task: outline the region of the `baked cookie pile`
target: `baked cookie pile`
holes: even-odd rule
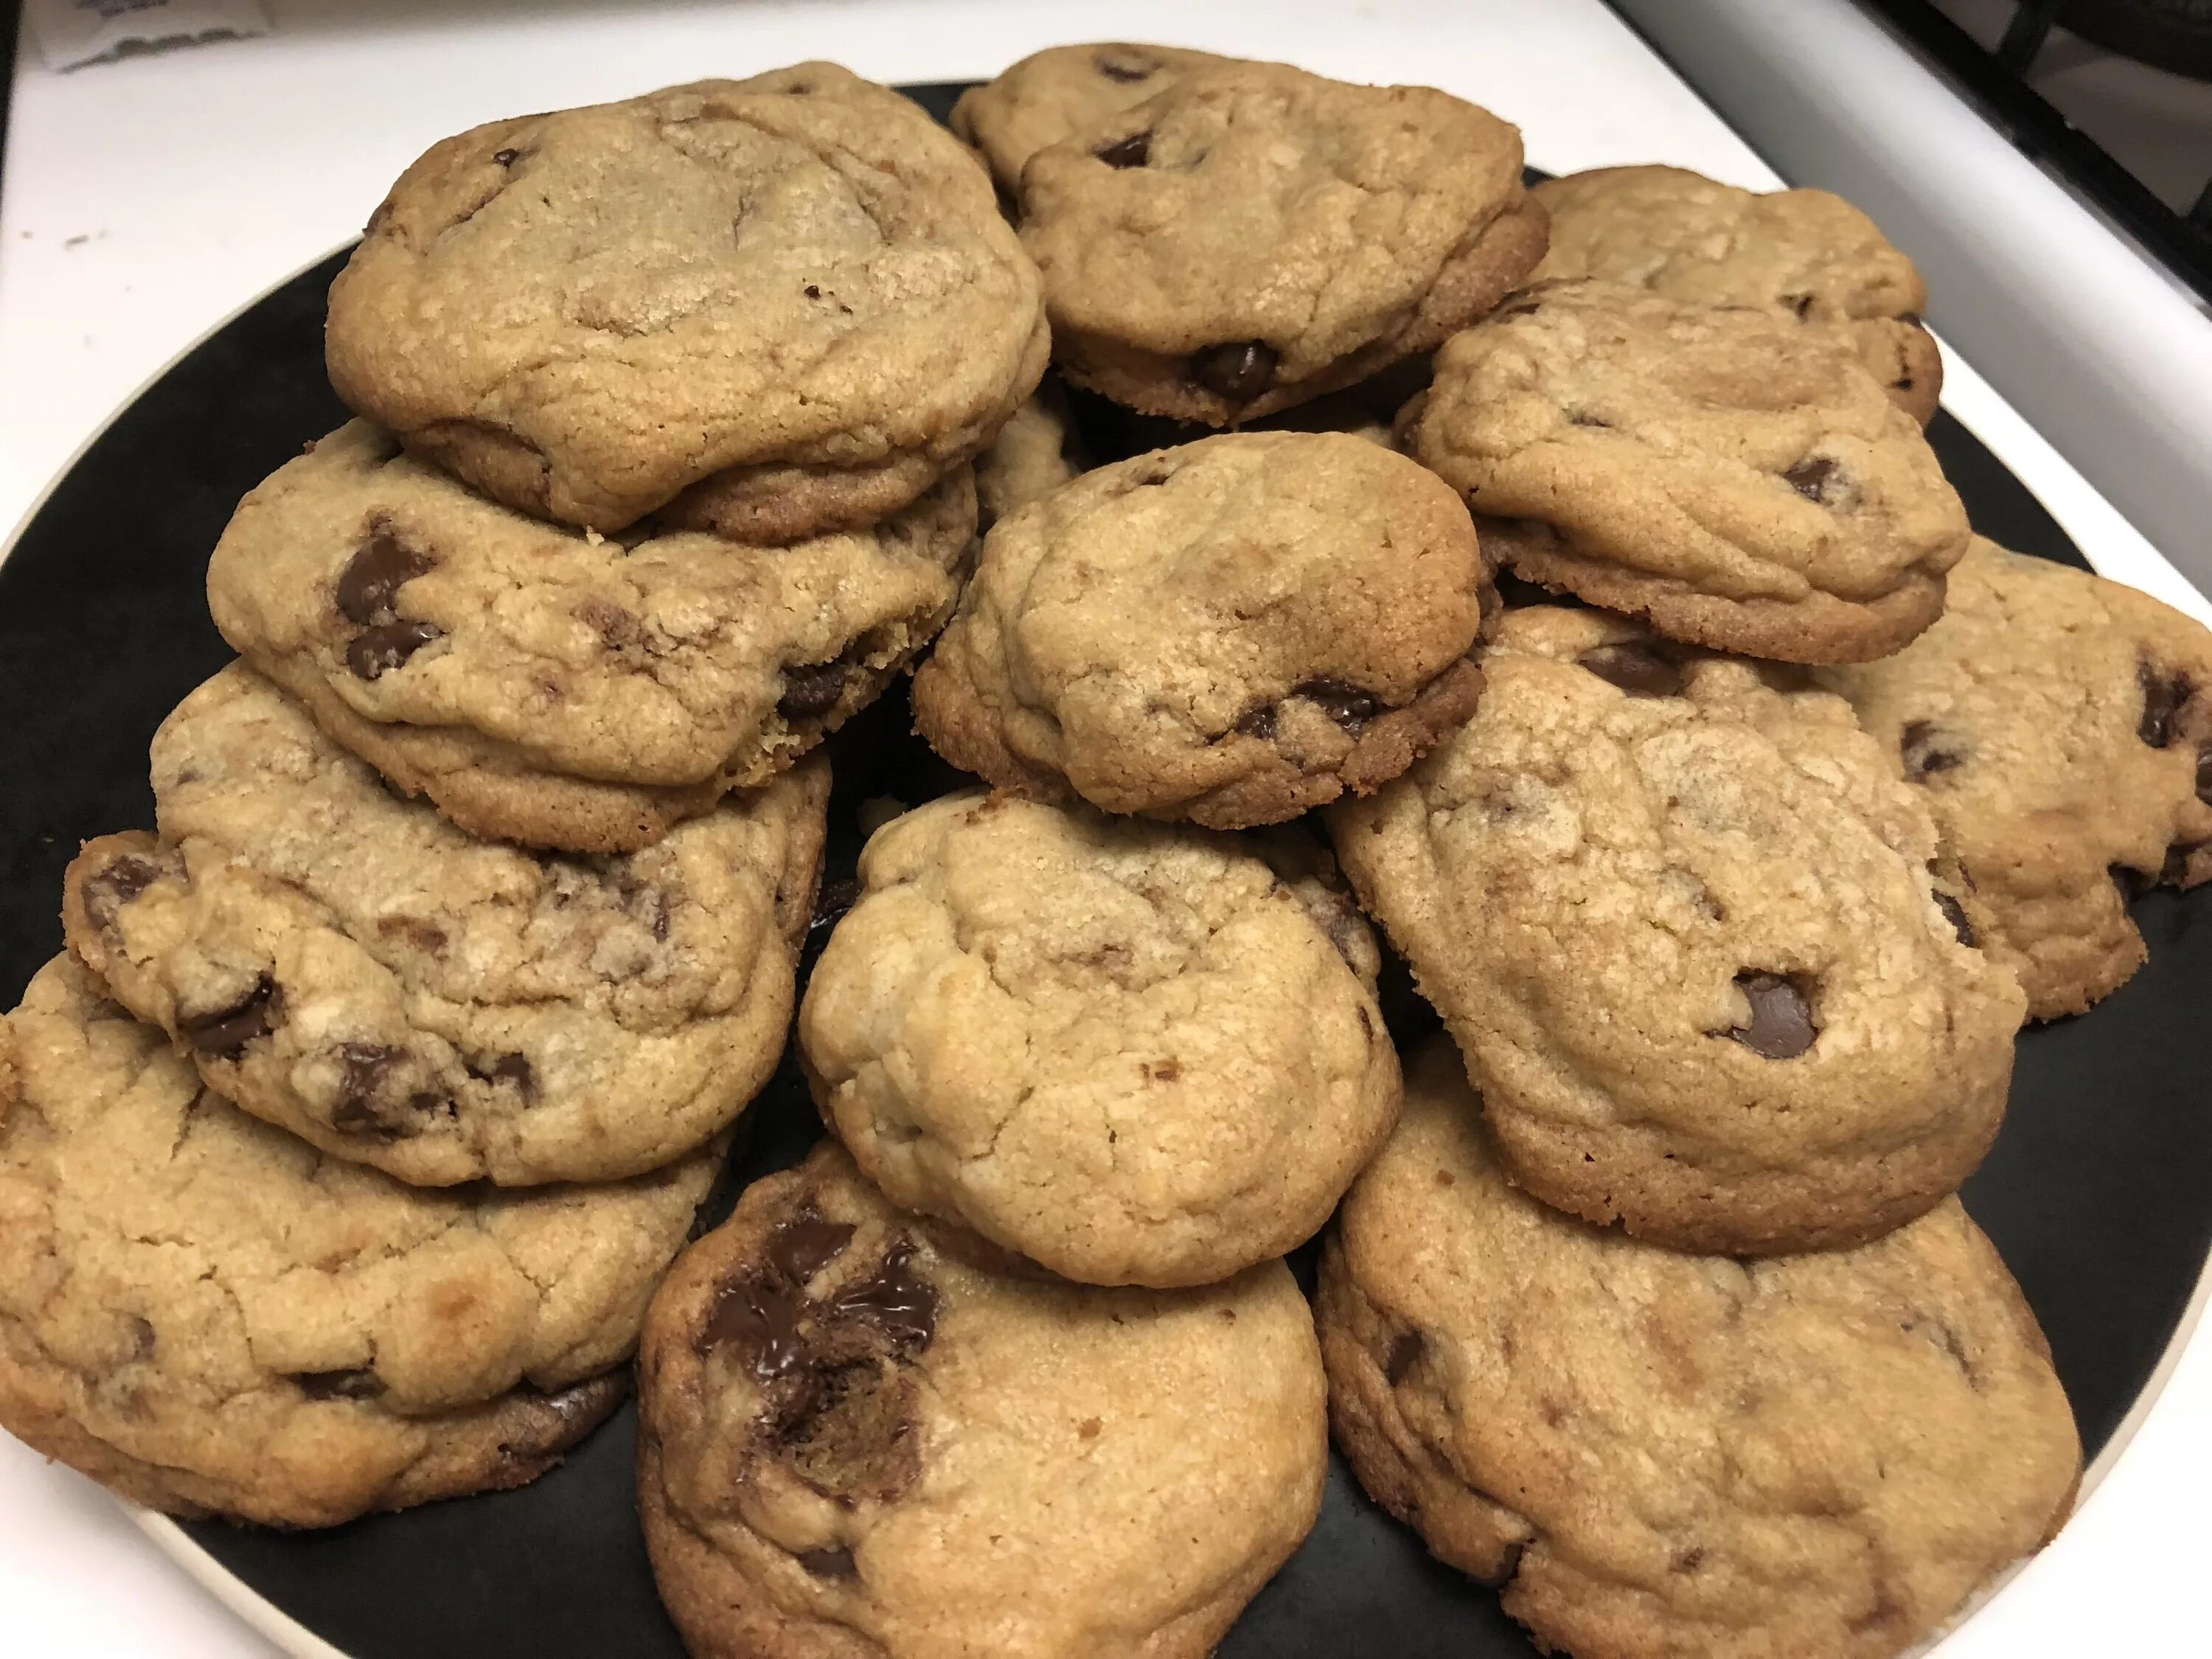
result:
[[[610,1410],[637,1348],[640,1513],[663,1600],[699,1655],[1204,1655],[1309,1533],[1334,1442],[1368,1492],[1556,1652],[1881,1659],[1924,1640],[2057,1530],[2080,1475],[2074,1422],[2033,1315],[1955,1196],[2000,1128],[2021,1023],[2086,1010],[2143,960],[2128,892],[2212,873],[2212,635],[2133,591],[1978,540],[1923,434],[1942,373],[1912,265],[1848,204],[1629,167],[1525,187],[1516,131],[1459,99],[1178,50],[1113,43],[1043,52],[962,98],[949,136],[896,94],[822,64],[486,126],[437,145],[401,178],[331,295],[331,378],[359,416],[246,496],[210,562],[210,605],[242,659],[185,699],[152,747],[157,826],[88,843],[67,879],[68,954],[38,976],[0,1047],[0,1421],[34,1445],[159,1508],[303,1526],[532,1478]],[[858,870],[816,913],[836,731],[912,665],[915,729],[968,781],[944,794],[865,776]],[[781,1058],[796,1006],[796,1054],[830,1136],[684,1247],[735,1123]],[[833,925],[799,994],[808,919]]]

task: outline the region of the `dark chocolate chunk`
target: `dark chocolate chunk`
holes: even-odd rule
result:
[[[1426,1341],[1419,1331],[1407,1331],[1395,1339],[1387,1357],[1384,1370],[1386,1382],[1394,1387],[1402,1381],[1425,1350]]]
[[[345,653],[349,667],[356,677],[370,681],[404,664],[419,648],[442,636],[442,629],[425,622],[399,621],[371,626],[349,643]]]
[[[372,520],[368,537],[345,567],[336,585],[336,601],[340,612],[349,621],[364,627],[397,620],[395,605],[398,590],[408,581],[432,569],[437,561],[400,541],[386,519]]]
[[[1653,642],[1625,641],[1595,647],[1580,654],[1577,665],[1632,696],[1666,697],[1681,695],[1686,680],[1680,665]]]
[[[755,1375],[764,1382],[791,1375],[800,1369],[805,1356],[799,1326],[807,1309],[804,1297],[796,1286],[744,1277],[724,1285],[711,1308],[699,1345],[703,1352],[728,1344],[745,1355]]]
[[[358,1401],[376,1398],[386,1390],[372,1368],[358,1368],[293,1375],[292,1380],[311,1399],[320,1401]]]
[[[1750,1006],[1750,1022],[1724,1034],[1760,1056],[1776,1060],[1802,1055],[1813,1044],[1819,1031],[1807,995],[1794,979],[1769,972],[1747,969],[1736,975],[1735,981]]]
[[[804,294],[809,300],[819,300],[822,296],[822,291],[818,285],[810,283],[804,286]]]
[[[1232,403],[1243,404],[1261,396],[1272,385],[1279,355],[1263,340],[1226,343],[1205,349],[1192,358],[1191,374],[1202,386]]]
[[[283,1021],[283,1000],[281,988],[269,974],[262,974],[245,998],[224,1009],[202,1015],[182,1017],[179,1023],[185,1037],[198,1052],[216,1058],[236,1060],[251,1042],[267,1036]]]
[[[1944,738],[1933,721],[1917,720],[1906,722],[1899,732],[1900,757],[1906,778],[1915,782],[1961,765],[1966,757],[1962,748]]]
[[[1276,734],[1279,706],[1270,702],[1251,710],[1238,720],[1234,728],[1237,732],[1271,742]]]
[[[1374,695],[1360,688],[1326,680],[1308,682],[1295,688],[1291,695],[1313,702],[1348,734],[1356,738],[1369,721],[1382,711],[1382,705]]]
[[[841,659],[822,664],[787,666],[784,674],[784,690],[777,708],[780,714],[787,720],[802,720],[818,717],[834,708],[841,696],[850,672],[850,666]]]
[[[2176,718],[2196,689],[2185,674],[2163,672],[2147,658],[2139,663],[2138,678],[2145,702],[2137,731],[2142,742],[2156,750],[2167,747],[2172,740]]]
[[[466,1066],[473,1076],[489,1083],[514,1083],[526,1103],[534,1101],[538,1093],[533,1066],[526,1056],[520,1053],[507,1053],[488,1061],[470,1061]]]
[[[1828,458],[1815,456],[1802,459],[1782,475],[1784,480],[1808,501],[1823,502],[1833,493],[1829,487],[1839,478],[1840,470],[1836,462]]]
[[[143,894],[161,873],[159,866],[152,860],[132,854],[113,860],[85,881],[83,890],[84,905],[95,925],[103,928],[111,925],[120,908]]]
[[[806,1571],[818,1577],[848,1579],[857,1577],[857,1566],[850,1549],[842,1546],[801,1552],[794,1557]]]
[[[520,158],[520,152],[514,149],[504,149],[495,152],[492,159],[497,164],[502,167],[510,167]]]
[[[1147,162],[1152,133],[1143,131],[1119,140],[1096,152],[1097,158],[1111,167],[1122,170],[1143,167]]]
[[[433,1091],[417,1090],[402,1095],[392,1087],[393,1073],[408,1057],[406,1050],[377,1043],[345,1043],[337,1049],[343,1068],[338,1102],[331,1115],[332,1127],[339,1131],[387,1141],[419,1130],[424,1119],[448,1106],[448,1101]]]
[[[800,1214],[780,1227],[769,1240],[767,1253],[769,1262],[793,1285],[802,1286],[846,1249],[855,1231],[850,1224],[828,1221],[811,1212]]]
[[[834,1316],[860,1319],[878,1327],[900,1353],[910,1353],[926,1347],[933,1336],[940,1298],[935,1287],[910,1270],[908,1265],[916,1250],[912,1242],[902,1241],[892,1248],[875,1273],[838,1291],[830,1305]]]
[[[1961,944],[1971,947],[1978,945],[1978,938],[1963,908],[1957,899],[1948,894],[1939,891],[1934,894],[1936,904],[1954,927]]]
[[[1814,302],[1814,296],[1809,293],[1784,296],[1785,302],[1790,305],[1796,316],[1802,319],[1808,316]]]
[[[2212,806],[2212,743],[2200,747],[2196,767],[2195,793],[2200,802]]]

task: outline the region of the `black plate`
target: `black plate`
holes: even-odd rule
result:
[[[241,493],[345,417],[321,372],[323,300],[341,255],[285,283],[187,356],[115,419],[40,508],[0,573],[0,988],[11,1006],[33,972],[62,945],[56,908],[64,866],[83,838],[153,821],[146,744],[168,709],[229,658],[204,605],[207,555]],[[2046,1331],[2091,1455],[2112,1435],[2168,1344],[2212,1243],[2212,1117],[2196,1032],[2212,969],[2212,889],[2192,898],[2156,891],[2134,908],[2152,949],[2149,965],[2093,1014],[2022,1034],[2008,1123],[1966,1200],[2016,1273]],[[631,1502],[632,1407],[532,1487],[295,1535],[198,1522],[186,1531],[255,1591],[357,1659],[421,1659],[501,1653],[677,1659],[683,1650],[655,1596]],[[1255,1602],[1222,1650],[1242,1659],[1355,1652],[1526,1659],[1533,1650],[1486,1591],[1430,1559],[1415,1537],[1368,1502],[1339,1462],[1313,1538]],[[866,794],[925,799],[956,777],[908,735],[903,697],[892,697],[831,739],[837,783],[828,879],[849,874],[860,840],[852,809]],[[2081,555],[2027,491],[1965,428],[1940,416],[1929,434],[1980,532],[2017,550],[2080,565]],[[802,1082],[788,1062],[751,1112],[752,1133],[726,1191],[799,1158],[820,1130]],[[914,94],[940,117],[959,88],[932,86]]]

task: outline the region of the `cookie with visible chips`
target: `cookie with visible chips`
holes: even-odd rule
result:
[[[1030,156],[1100,120],[1149,99],[1189,71],[1237,61],[1196,50],[1143,44],[1111,42],[1049,47],[1017,62],[990,82],[964,91],[951,112],[950,126],[982,155],[1001,191],[1010,199],[1018,196],[1024,167]]]

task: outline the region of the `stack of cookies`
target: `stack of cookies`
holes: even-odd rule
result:
[[[2086,1010],[2142,963],[2128,890],[2212,873],[2212,635],[2139,593],[1978,541],[1923,434],[1941,378],[1917,274],[1858,212],[1820,191],[1756,195],[1657,167],[1525,185],[1518,133],[1459,99],[1178,50],[1115,44],[1046,51],[962,99],[949,137],[895,94],[822,64],[482,128],[436,146],[399,181],[331,296],[331,375],[360,416],[246,497],[210,565],[210,605],[244,659],[186,698],[153,747],[160,828],[88,845],[64,898],[70,945],[5,1024],[0,1188],[18,1267],[0,1291],[0,1421],[144,1502],[301,1526],[530,1478],[606,1413],[638,1345],[640,1512],[663,1599],[700,1655],[1206,1654],[1318,1515],[1331,1436],[1368,1492],[1556,1651],[1596,1655],[1898,1655],[1950,1620],[2063,1520],[2081,1468],[2074,1424],[2033,1316],[1954,1195],[2000,1127],[2021,1023]],[[980,787],[866,807],[872,834],[797,1012],[798,1056],[830,1137],[682,1249],[732,1125],[781,1054],[826,833],[825,740],[936,639],[911,682],[917,731]]]

